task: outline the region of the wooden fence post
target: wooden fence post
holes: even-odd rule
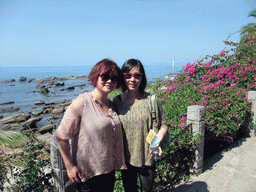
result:
[[[252,122],[254,126],[254,128],[250,131],[250,135],[251,137],[255,137],[256,135],[256,91],[249,91],[248,94],[248,100],[252,102],[252,111],[254,115],[253,114],[253,118]]]
[[[199,143],[196,145],[195,152],[194,163],[192,168],[192,172],[195,174],[199,174],[203,172],[203,166],[204,144],[205,124],[205,108],[204,106],[200,106],[195,105],[191,106],[188,106],[187,115],[187,124],[191,124],[192,122],[192,129],[193,135],[199,135],[199,139],[200,139]]]

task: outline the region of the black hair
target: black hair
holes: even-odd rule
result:
[[[146,77],[144,68],[142,64],[139,60],[135,59],[130,59],[126,61],[123,65],[121,69],[122,73],[129,73],[131,69],[138,66],[140,69],[140,73],[142,73],[142,77],[141,82],[139,87],[139,91],[142,93],[146,92],[145,91],[145,89],[147,85],[147,79]],[[127,89],[127,87],[124,81],[124,78],[122,78],[122,82],[121,87],[122,92],[125,92]]]

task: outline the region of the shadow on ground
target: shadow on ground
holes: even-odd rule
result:
[[[165,190],[162,192],[181,192],[192,191],[209,192],[207,184],[205,182],[197,181],[195,182],[190,182],[192,183],[188,182],[188,183],[181,184],[171,189]]]

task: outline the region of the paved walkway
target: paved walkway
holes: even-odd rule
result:
[[[249,137],[241,139],[233,144],[228,148],[212,157],[208,162],[204,162],[204,172],[197,177],[193,176],[189,182],[176,186],[175,189],[170,190],[166,190],[166,192],[256,192],[256,137]]]

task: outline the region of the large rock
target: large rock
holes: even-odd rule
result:
[[[57,127],[57,125],[55,124],[51,124],[47,125],[39,129],[39,133],[42,134],[44,134],[48,132],[53,132],[51,131]]]
[[[45,144],[50,145],[51,141],[52,141],[53,135],[50,133],[47,132],[43,134],[39,134],[37,137],[37,139],[42,140]],[[39,130],[40,132],[40,129]]]
[[[14,79],[10,79],[7,81],[12,82],[16,82],[16,80]]]
[[[41,89],[45,88],[46,86],[42,84],[43,85],[37,85],[36,88]]]
[[[14,104],[15,102],[14,101],[10,101],[8,102],[0,103],[0,105],[5,105]]]
[[[0,113],[8,113],[16,111],[20,110],[19,109],[18,107],[8,107],[10,108],[0,109]]]
[[[53,109],[52,112],[54,114],[59,114],[64,113],[65,108],[55,108],[57,109]]]
[[[32,118],[30,119],[25,122],[24,122],[20,124],[24,127],[20,130],[26,130],[31,128],[34,129],[32,128],[37,128],[36,123],[40,121],[41,121],[42,117],[38,117],[36,118]]]
[[[35,110],[31,111],[31,113],[33,116],[37,116],[43,114],[43,113],[45,109],[45,107],[42,108],[38,110]]]
[[[31,115],[22,113],[19,113],[19,114],[4,118],[0,120],[0,124],[7,124],[16,123],[20,123],[25,121],[30,118]]]
[[[68,91],[76,89],[75,88],[75,86],[70,86],[72,87],[68,87],[64,89],[60,89],[60,91],[63,91],[68,90]]]
[[[30,78],[26,80],[28,81],[26,82],[30,82],[29,83],[35,80],[35,78]]]
[[[25,77],[21,77],[20,76],[19,81],[23,82],[27,80],[27,78]]]
[[[3,130],[14,130],[21,129],[24,127],[20,124],[22,123],[12,123],[10,124],[4,124],[2,127]]]
[[[33,104],[36,105],[41,105],[45,104],[45,101],[41,100],[42,101],[37,101]]]

